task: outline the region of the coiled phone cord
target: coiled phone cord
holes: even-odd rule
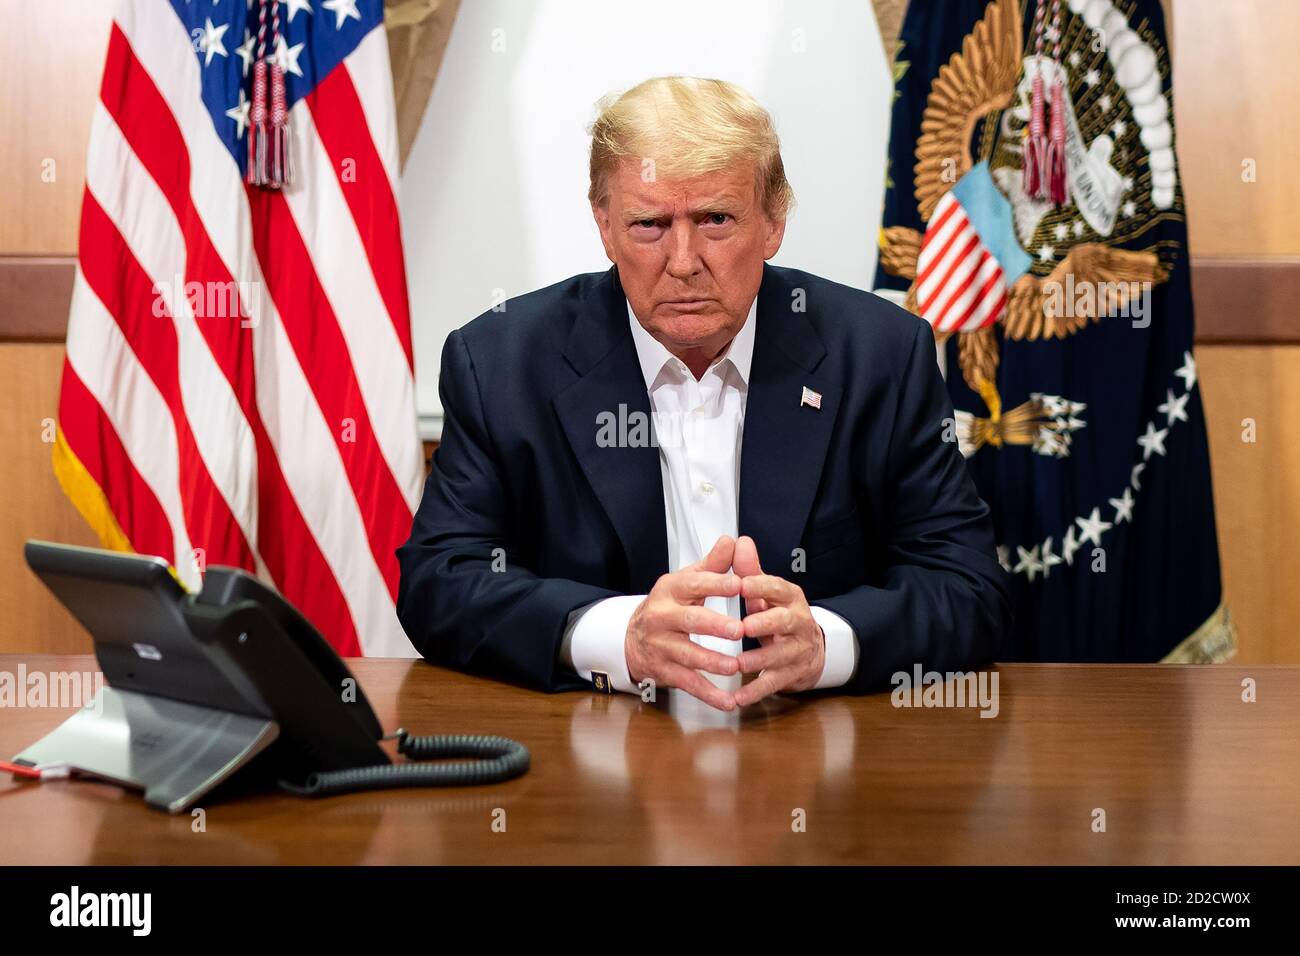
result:
[[[311,773],[300,786],[280,780],[280,788],[301,796],[326,796],[366,790],[409,787],[469,786],[501,782],[520,776],[530,768],[530,754],[527,748],[512,739],[497,736],[463,735],[410,736],[404,729],[396,732],[399,753],[417,762],[452,757],[469,757],[478,759],[429,765],[406,763]]]

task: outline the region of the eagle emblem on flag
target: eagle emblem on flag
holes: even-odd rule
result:
[[[1174,114],[1163,10],[1157,0],[933,0],[909,5],[895,49],[895,92],[876,286],[932,325],[955,414],[947,425],[993,515],[1000,559],[1011,578],[1016,623],[1002,660],[1222,660],[1233,652],[1236,637],[1221,590],[1207,439],[1193,348],[1193,315],[1183,199],[1174,150]]]
[[[1083,71],[1072,87],[1060,60],[1037,51],[1024,56],[1019,2],[996,0],[935,79],[924,110],[915,163],[915,192],[920,214],[928,223],[924,235],[906,226],[885,227],[881,235],[881,268],[912,282],[905,305],[931,322],[940,341],[957,333],[960,369],[969,386],[987,403],[989,416],[962,416],[963,450],[971,453],[986,445],[1027,444],[1048,455],[1068,450],[1069,422],[1063,432],[1053,412],[1059,405],[1042,396],[1004,414],[996,387],[1000,346],[991,326],[1001,322],[1005,339],[1031,341],[1066,338],[1112,309],[1123,313],[1136,289],[1165,280],[1178,248],[1127,249],[1118,245],[1155,213],[1172,214],[1175,178],[1169,114],[1155,55],[1108,0],[1068,0],[1069,21],[1059,2],[1042,2],[1043,38],[1055,38],[1054,56]],[[1022,175],[1034,113],[1034,87],[1051,85],[1057,92],[1051,107],[1063,141],[1064,203],[1027,193]],[[928,240],[952,230],[951,217],[966,220],[977,209],[979,245],[936,245]],[[1146,194],[1130,189],[1134,179],[1111,164],[1122,153],[1131,165],[1149,142],[1151,185]],[[982,120],[988,160],[974,161],[970,131]],[[1074,108],[1075,99],[1098,101],[1082,118]],[[1091,90],[1101,85],[1105,68],[1109,91],[1093,96]],[[1077,289],[1091,292],[1065,300],[1065,292]]]

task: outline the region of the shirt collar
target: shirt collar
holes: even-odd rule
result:
[[[646,331],[637,318],[629,302],[627,312],[639,362],[647,388],[651,390],[666,364],[680,362],[665,346]],[[748,385],[755,338],[757,296],[755,296],[743,325],[733,338],[721,357],[715,360],[710,367],[729,361],[744,384]]]

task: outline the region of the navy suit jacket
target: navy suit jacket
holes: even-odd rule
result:
[[[651,411],[617,269],[579,276],[509,301],[447,337],[439,380],[445,425],[408,542],[398,549],[401,570],[398,616],[414,645],[430,662],[553,691],[590,686],[556,659],[569,612],[610,595],[647,593],[668,567],[664,495],[657,447],[647,442],[611,447],[597,436],[610,415],[632,423]],[[926,323],[875,295],[798,271],[765,265],[757,306],[755,340],[742,439],[738,529],[755,540],[763,569],[801,585],[809,602],[832,610],[853,625],[860,647],[857,675],[843,690],[860,693],[883,689],[897,670],[965,670],[992,661],[1008,623],[1009,609],[1004,572],[997,561],[988,508],[976,492],[950,428],[952,407],[935,359],[934,337]],[[821,394],[820,409],[800,403],[804,387]]]

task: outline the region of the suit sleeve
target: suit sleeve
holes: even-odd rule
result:
[[[503,472],[491,441],[472,359],[460,332],[452,332],[443,349],[439,389],[444,412],[443,433],[408,542],[398,549],[400,577],[397,613],[409,639],[426,659],[440,665],[552,691],[588,686],[559,662],[559,648],[570,612],[615,594],[608,590],[565,579],[540,577],[521,563],[512,542]]]
[[[1010,619],[1006,575],[997,560],[989,508],[978,495],[965,462],[947,424],[954,415],[935,355],[933,338],[927,326],[919,325],[900,383],[898,408],[888,443],[885,514],[889,523],[889,540],[881,586],[862,586],[839,596],[819,599],[816,603],[840,615],[851,624],[859,642],[858,670],[843,689],[852,693],[867,693],[889,687],[892,675],[921,663],[924,670],[965,670],[993,662]]]

